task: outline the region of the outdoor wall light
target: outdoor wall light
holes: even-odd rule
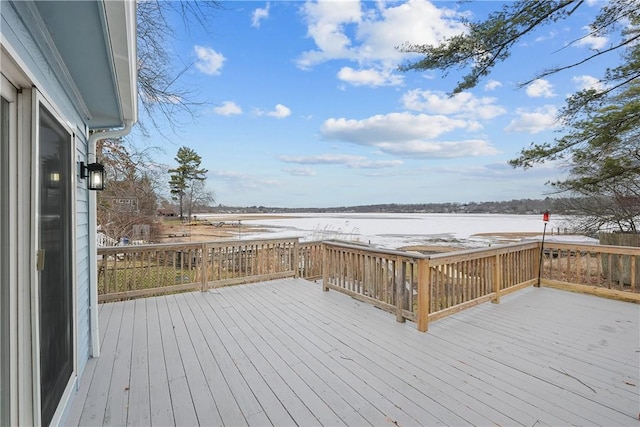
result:
[[[80,162],[80,179],[88,178],[87,186],[89,190],[104,190],[105,169],[103,165],[99,163],[95,163],[85,164],[84,162]]]

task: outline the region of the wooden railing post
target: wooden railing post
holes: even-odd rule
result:
[[[630,286],[631,292],[635,292],[636,288],[636,263],[637,257],[633,255],[629,255],[630,271]]]
[[[422,332],[428,331],[428,320],[430,308],[431,269],[429,263],[430,259],[418,259],[418,295],[417,318],[417,329]]]
[[[293,261],[294,265],[293,267],[295,272],[294,274],[294,278],[299,278],[300,276],[300,267],[299,263],[300,257],[300,250],[299,239],[295,238],[297,239],[294,242],[294,248]]]
[[[203,243],[201,247],[201,260],[200,264],[201,272],[201,291],[204,292],[208,291],[208,278],[207,274],[208,270],[208,248],[206,244],[207,243]]]
[[[322,245],[323,250],[322,253],[322,269],[323,287],[323,291],[329,291],[328,283],[329,279],[328,264],[328,255],[329,257],[327,245],[323,242]]]
[[[500,303],[500,294],[502,279],[502,267],[500,261],[500,254],[496,253],[493,260],[493,287],[492,289],[495,295],[491,300],[492,303]]]
[[[395,277],[396,311],[396,317],[398,322],[406,322],[403,314],[405,276],[404,263],[401,256],[397,256],[394,262]]]

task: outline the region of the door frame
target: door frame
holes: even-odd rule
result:
[[[1,255],[5,258],[2,261],[3,272],[0,280],[5,281],[1,286],[6,286],[4,300],[0,302],[4,311],[0,320],[8,323],[1,326],[2,333],[6,334],[2,339],[1,347],[4,354],[6,366],[0,366],[2,381],[9,386],[4,388],[6,395],[0,397],[2,406],[4,411],[0,417],[0,424],[6,423],[11,425],[17,414],[17,395],[16,391],[17,381],[17,324],[15,320],[17,315],[17,272],[15,251],[10,250],[16,246],[16,235],[11,230],[15,230],[17,214],[16,203],[10,203],[16,200],[16,185],[10,181],[10,177],[15,176],[17,139],[19,119],[19,94],[17,89],[4,75],[0,73],[0,96],[9,102],[9,126],[8,139],[6,147],[0,148],[3,176],[7,179],[2,190],[2,201],[3,231],[8,234],[2,236],[2,243],[4,248],[9,249]],[[3,348],[6,344],[9,348]]]
[[[5,162],[11,177],[8,194],[9,236],[3,247],[8,249],[10,307],[9,312],[10,347],[9,366],[9,413],[11,425],[42,425],[40,378],[39,284],[36,253],[39,246],[38,225],[40,178],[39,157],[39,109],[42,104],[71,137],[69,151],[70,230],[70,270],[71,304],[73,329],[72,372],[52,419],[52,424],[59,424],[77,385],[78,365],[77,241],[77,232],[78,162],[75,158],[80,141],[77,135],[82,133],[74,127],[74,121],[64,116],[51,93],[39,83],[28,67],[10,47],[0,43],[0,71],[2,75],[3,94],[7,88],[4,80],[17,89],[16,104],[17,125],[15,135],[8,148],[8,158]]]
[[[34,253],[40,246],[39,226],[40,194],[42,183],[41,170],[39,162],[40,153],[39,149],[40,129],[40,106],[44,107],[58,123],[70,136],[70,145],[68,153],[68,164],[75,168],[76,162],[75,158],[77,139],[74,131],[59,111],[38,89],[34,88],[31,117],[32,130],[31,151],[31,198],[33,209],[31,213],[32,219],[32,247]],[[77,354],[77,304],[76,253],[76,198],[77,174],[75,170],[69,170],[69,188],[70,238],[69,256],[70,268],[71,304],[73,332],[72,337],[72,372],[51,421],[51,425],[57,425],[61,421],[68,402],[77,383],[77,369],[78,365]],[[40,283],[37,268],[37,257],[34,255],[32,290],[32,321],[34,368],[35,375],[33,379],[34,395],[34,411],[37,416],[35,420],[37,425],[42,425],[41,401],[40,342]]]

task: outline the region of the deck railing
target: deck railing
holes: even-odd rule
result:
[[[420,330],[426,330],[428,322],[486,301],[498,302],[501,296],[537,282],[538,272],[539,244],[534,242],[486,249],[469,250],[430,256],[412,253],[377,249],[345,243],[325,242],[325,254],[323,284],[325,290],[335,289],[395,314],[398,321],[408,319],[416,321]]]
[[[298,268],[298,276],[311,280],[322,278],[323,258],[323,253],[324,249],[322,241],[314,241],[312,242],[300,242],[299,245]]]
[[[624,300],[637,301],[640,293],[640,248],[619,246],[574,244],[551,242],[544,242],[543,257],[542,280],[544,285],[558,288],[588,292],[599,295],[607,295]]]
[[[418,262],[424,256],[397,251],[376,249],[360,245],[336,242],[325,242],[325,250],[323,272],[323,285],[325,290],[335,289],[395,314],[399,321],[409,318],[415,320],[415,298],[417,294],[418,276]]]
[[[546,242],[542,249],[540,241],[430,255],[373,248],[369,246],[335,241],[299,243],[297,239],[270,239],[266,240],[122,246],[98,248],[98,271],[99,302],[189,290],[201,289],[287,277],[322,278],[324,290],[334,289],[393,313],[399,321],[414,320],[421,331],[427,330],[429,322],[487,301],[499,302],[501,297],[524,287],[537,284],[640,302],[640,248]]]
[[[437,319],[469,307],[488,301],[499,302],[501,297],[524,287],[537,283],[539,259],[539,243],[534,242],[499,246],[488,249],[476,249],[428,256],[427,262],[429,269],[429,299],[428,312],[430,321]]]
[[[212,287],[268,280],[287,277],[293,277],[299,274],[299,244],[297,239],[270,239],[250,241],[222,241],[201,243],[160,244],[132,246],[119,246],[98,248],[98,285],[100,302],[197,289],[206,290]]]

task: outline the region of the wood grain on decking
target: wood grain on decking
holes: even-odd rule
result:
[[[529,288],[503,298],[501,304],[484,304],[432,323],[427,334],[418,332],[413,323],[398,324],[392,315],[334,291],[322,292],[319,285],[299,279],[283,279],[269,282],[107,304],[100,306],[101,358],[89,360],[65,424],[70,425],[428,425],[638,425],[640,410],[640,309],[638,305],[550,289]]]

